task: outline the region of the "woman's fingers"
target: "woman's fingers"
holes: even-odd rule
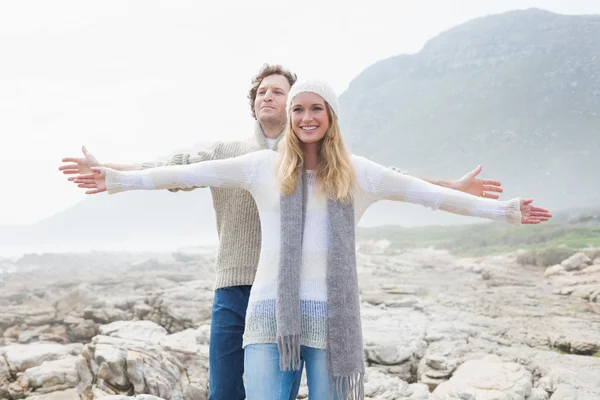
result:
[[[87,194],[95,194],[100,193],[106,191],[106,189],[105,188],[101,189],[96,188],[96,189],[89,190],[84,193]]]
[[[493,199],[495,200],[499,198],[499,196],[495,194],[491,193],[487,193],[486,191],[484,196],[481,196],[489,199]]]
[[[503,193],[503,188],[502,188],[499,186],[492,185],[488,185],[484,184],[483,187],[483,191],[490,192],[494,192]]]

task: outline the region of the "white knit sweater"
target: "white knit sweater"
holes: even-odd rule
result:
[[[249,301],[243,345],[258,343],[276,343],[276,331],[275,310],[280,249],[280,197],[276,177],[276,164],[278,153],[270,150],[264,150],[230,159],[203,162],[189,165],[161,167],[139,171],[107,171],[106,181],[109,194],[130,190],[142,190],[196,187],[201,186],[226,187],[236,187],[248,190],[255,200],[261,221],[262,235],[260,258]],[[481,198],[431,184],[405,174],[401,174],[361,157],[352,156],[356,179],[353,195],[356,225],[369,206],[380,200],[396,200],[419,204],[434,209],[440,209],[459,214],[479,217],[519,224],[521,220],[519,199],[500,201]],[[328,220],[326,197],[314,190],[315,177],[309,172],[309,190],[304,231],[300,294],[302,314],[302,344],[318,348],[326,348],[327,291],[326,284]]]

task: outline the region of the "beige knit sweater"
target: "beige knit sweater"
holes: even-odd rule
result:
[[[211,188],[213,201],[216,217],[217,230],[219,241],[216,269],[215,289],[226,287],[248,285],[253,284],[259,259],[261,244],[261,229],[259,217],[255,202],[249,192],[243,189],[231,188]],[[226,159],[269,148],[260,125],[256,122],[253,137],[241,141],[219,142],[210,148],[202,151],[194,156],[187,154],[177,154],[171,157],[168,161],[148,162],[142,164],[142,169],[168,165],[178,165],[189,164],[211,160]],[[278,143],[283,135],[277,138]],[[168,189],[175,192],[179,189]]]

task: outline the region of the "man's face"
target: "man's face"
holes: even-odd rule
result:
[[[286,118],[286,106],[287,96],[291,88],[289,83],[285,77],[281,75],[275,74],[267,76],[263,79],[258,88],[254,104],[254,108],[257,119],[261,124],[270,123],[276,123],[285,124]]]

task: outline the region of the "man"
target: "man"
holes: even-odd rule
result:
[[[259,258],[261,234],[260,223],[255,203],[249,193],[239,189],[211,188],[216,217],[219,242],[210,338],[209,365],[209,400],[240,400],[246,398],[243,383],[244,354],[242,346],[246,310],[249,296]],[[58,168],[66,174],[89,173],[90,166],[104,166],[119,170],[136,170],[164,165],[184,164],[235,157],[251,152],[269,148],[276,150],[286,124],[286,105],[287,95],[297,76],[278,65],[264,65],[252,82],[252,86],[248,96],[252,114],[256,121],[254,136],[244,141],[220,142],[194,156],[187,154],[178,154],[164,162],[123,165],[100,163],[83,147],[84,158],[66,158],[62,161],[70,163]],[[429,182],[473,194],[495,198],[499,197],[491,192],[501,192],[500,183],[475,178],[482,168],[478,168],[457,181],[439,181],[424,179]],[[300,385],[300,375],[295,385]]]

